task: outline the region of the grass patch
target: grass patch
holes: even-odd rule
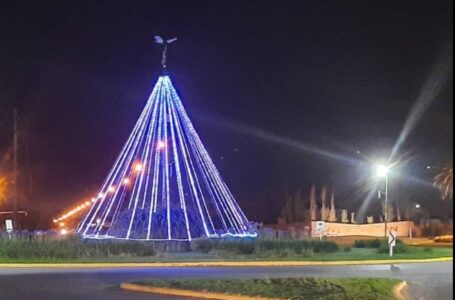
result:
[[[309,277],[307,278],[288,278],[266,279],[218,279],[204,280],[200,279],[192,280],[155,280],[143,282],[134,282],[137,284],[158,287],[172,288],[186,290],[203,291],[264,297],[277,299],[310,300],[355,300],[359,299],[368,300],[386,300],[394,299],[392,291],[393,286],[399,282],[398,280],[381,278],[357,278],[327,279],[313,278]]]

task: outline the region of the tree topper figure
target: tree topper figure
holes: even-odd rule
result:
[[[158,35],[154,37],[156,43],[159,44],[164,45],[163,51],[162,54],[162,59],[161,64],[164,70],[165,68],[166,70],[167,60],[167,45],[172,43],[176,41],[177,39],[176,37],[169,39],[163,39],[160,35],[159,37]]]

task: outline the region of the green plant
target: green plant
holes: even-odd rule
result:
[[[373,239],[371,240],[356,240],[354,243],[353,247],[358,248],[379,248],[381,244],[381,240],[379,239]]]
[[[208,253],[209,252],[216,246],[217,240],[211,239],[198,239],[191,242],[191,250],[204,253]]]
[[[75,237],[68,237],[66,238],[48,238],[31,240],[27,239],[0,240],[0,257],[20,259],[69,259],[92,258],[104,258],[117,255],[124,255],[140,257],[143,256],[151,256],[155,255],[155,251],[153,245],[149,243],[131,242],[94,241],[85,241]]]
[[[394,253],[399,254],[403,254],[408,253],[411,251],[411,247],[408,245],[399,240],[397,240],[394,249],[393,248]],[[389,246],[387,242],[385,241],[379,246],[381,247],[377,248],[377,252],[380,254],[389,253]]]
[[[336,243],[328,241],[322,241],[318,243],[315,243],[313,247],[313,251],[316,253],[332,253],[337,251],[338,250],[338,246]]]
[[[255,250],[257,241],[256,240],[246,239],[242,239],[238,240],[223,240],[219,242],[216,246],[216,250],[226,253],[235,254],[247,254],[245,255],[252,254]]]

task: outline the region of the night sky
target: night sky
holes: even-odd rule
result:
[[[338,208],[359,208],[365,196],[360,181],[370,173],[364,168],[369,161],[389,155],[413,105],[429,85],[440,85],[440,91],[431,97],[432,102],[401,147],[398,155],[404,162],[402,175],[430,183],[437,167],[452,160],[453,137],[452,30],[452,1],[168,1],[1,1],[0,9],[0,159],[11,151],[12,111],[16,107],[19,111],[21,208],[40,211],[40,216],[46,220],[73,204],[92,196],[103,181],[139,115],[160,73],[161,50],[153,41],[154,34],[180,38],[169,50],[170,75],[205,145],[236,198],[251,218],[270,222],[274,220],[282,203],[285,186],[292,192],[301,187],[306,197],[311,184],[335,189]],[[438,193],[421,182],[397,179],[396,192],[400,184],[435,216],[448,208],[438,197]],[[308,145],[322,151],[306,151]]]

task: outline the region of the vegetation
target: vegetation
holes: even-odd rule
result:
[[[227,240],[195,240],[189,250],[189,245],[172,246],[167,243],[156,243],[109,241],[84,241],[74,237],[36,240],[20,239],[0,239],[0,262],[28,262],[32,263],[53,262],[149,262],[210,261],[315,261],[372,260],[389,259],[387,243],[381,241],[381,245],[376,248],[365,246],[361,248],[346,246],[340,247],[335,243],[330,241],[308,240],[297,241],[293,240]],[[444,247],[433,248],[430,252],[423,247],[406,245],[399,242],[395,248],[393,259],[420,259],[453,256],[452,248]],[[357,242],[356,245],[365,245],[365,242]],[[367,241],[368,245],[377,243]]]
[[[439,172],[434,178],[433,184],[436,187],[440,190],[442,200],[452,199],[453,197],[453,163],[442,168]]]
[[[354,243],[353,247],[360,248],[379,248],[381,244],[381,240],[379,239],[373,239],[371,240],[356,240]]]
[[[78,238],[68,238],[64,239],[47,239],[39,240],[17,239],[12,240],[6,239],[0,239],[0,258],[39,260],[75,260],[87,258],[103,258],[115,256],[151,256],[155,254],[155,251],[151,244],[135,242],[85,242]]]
[[[287,188],[286,187],[285,194],[285,203],[282,208],[280,215],[285,220],[289,223],[298,222],[302,222],[309,219],[309,214],[307,208],[306,210],[306,205],[300,189],[297,190],[295,196],[291,196]]]
[[[203,280],[199,279],[193,280],[156,280],[144,282],[135,282],[138,284],[159,287],[173,288],[187,290],[204,291],[255,296],[278,299],[311,300],[348,300],[352,299],[375,300],[389,300],[394,298],[392,291],[393,286],[399,282],[398,280],[381,278],[367,278],[327,279],[305,278],[278,278],[276,279],[237,279]]]
[[[354,243],[354,247],[359,248],[370,248],[377,249],[377,252],[381,254],[388,253],[389,253],[389,246],[387,240],[373,239],[371,240],[356,240]],[[399,240],[396,241],[396,245],[394,248],[394,253],[397,254],[407,253],[411,252],[411,246],[408,245]]]
[[[397,240],[396,244],[393,250],[393,253],[396,254],[403,254],[410,253],[411,251],[411,246],[408,245],[401,242],[402,241]],[[378,253],[383,253],[381,254],[388,253],[389,253],[389,245],[386,243],[382,243],[377,249]]]
[[[309,222],[317,219],[318,211],[319,211],[320,220],[334,222],[338,219],[336,217],[334,192],[331,193],[330,206],[327,198],[328,192],[326,188],[322,187],[319,198],[320,198],[321,209],[319,210],[318,208],[316,192],[316,188],[313,184],[311,188],[309,198],[309,204],[305,203],[300,187],[296,192],[294,196],[290,194],[287,187],[285,189],[285,201],[279,216],[289,223],[302,222]]]
[[[236,255],[241,254],[245,255],[254,254],[258,256],[271,256],[308,255],[314,253],[335,253],[338,249],[338,245],[335,243],[330,241],[308,240],[253,240],[255,239],[227,240],[200,239],[192,242],[192,250],[199,251],[206,253],[212,251],[222,255]]]

